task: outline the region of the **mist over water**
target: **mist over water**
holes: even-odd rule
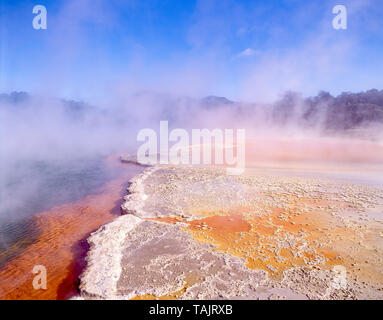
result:
[[[118,143],[107,143],[109,136],[105,131],[108,120],[104,120],[101,128],[102,111],[91,111],[90,107],[83,103],[50,98],[34,97],[24,93],[14,93],[9,95],[0,95],[0,136],[1,140],[0,149],[0,260],[9,259],[7,252],[12,246],[22,247],[30,242],[37,236],[32,217],[37,213],[47,210],[54,206],[76,201],[89,194],[97,192],[99,187],[108,180],[116,176],[119,172],[105,164],[105,157],[114,152]]]
[[[174,95],[145,92],[115,98],[113,103],[106,106],[94,106],[86,103],[31,95],[24,93],[4,94],[0,96],[1,152],[0,221],[11,221],[30,216],[55,204],[79,198],[102,183],[110,173],[101,162],[103,158],[114,153],[135,153],[139,145],[136,139],[138,131],[145,128],[151,128],[158,132],[160,120],[169,121],[170,128],[200,129],[229,128],[246,128],[246,139],[251,142],[248,147],[253,159],[283,159],[288,153],[299,158],[322,161],[328,160],[351,161],[362,155],[361,161],[378,161],[382,155],[369,145],[380,144],[382,135],[383,111],[383,91],[372,90],[361,94],[345,94],[335,97],[323,92],[313,98],[304,98],[296,93],[289,92],[272,104],[262,104],[231,101],[223,97],[194,98]],[[286,139],[299,142],[286,144]]]
[[[382,162],[381,146],[383,139],[383,91],[371,88],[380,83],[381,73],[369,74],[376,66],[369,66],[361,81],[350,82],[360,70],[348,74],[356,60],[353,53],[365,35],[363,27],[375,30],[369,19],[353,19],[358,27],[343,37],[331,28],[331,6],[323,8],[323,4],[305,4],[294,13],[284,7],[269,21],[262,21],[263,17],[275,11],[271,4],[249,5],[229,1],[222,7],[221,1],[198,1],[191,11],[186,27],[177,20],[185,29],[179,34],[172,34],[179,29],[176,24],[162,30],[163,19],[160,13],[151,20],[151,5],[128,5],[121,1],[83,1],[71,0],[48,10],[49,24],[45,34],[31,29],[30,7],[19,8],[26,23],[16,27],[12,22],[15,12],[8,16],[2,6],[2,33],[0,89],[9,94],[0,94],[0,253],[33,232],[28,218],[55,205],[74,201],[92,192],[117,173],[105,165],[104,158],[112,154],[136,153],[139,144],[136,139],[139,129],[150,128],[158,132],[160,121],[169,121],[169,129],[246,129],[250,160],[271,161],[333,161]],[[27,34],[38,48],[19,57],[19,34]],[[350,17],[357,17],[358,10],[379,15],[382,9],[372,10],[360,0],[349,6]],[[339,82],[344,87],[366,92],[333,95],[320,89],[339,92]],[[295,29],[305,29],[312,24],[312,28],[295,44]],[[258,45],[258,34],[264,36],[264,51],[247,47]],[[284,28],[288,28],[293,36],[293,47],[280,50],[291,37]],[[239,101],[217,96],[207,96],[213,92],[227,94]],[[89,101],[68,100],[69,96],[90,97]],[[319,93],[311,98],[290,90]],[[11,91],[30,89],[30,93]],[[183,49],[172,48],[173,42]],[[127,21],[137,24],[127,26]],[[22,65],[14,70],[13,65]]]
[[[89,194],[97,193],[104,182],[113,177],[117,174],[106,166],[102,159],[93,158],[65,160],[59,162],[51,160],[46,161],[29,159],[11,165],[6,168],[7,172],[1,182],[0,205],[0,264],[11,258],[21,249],[31,243],[38,235],[38,231],[35,226],[32,217],[36,214],[48,210],[54,206],[70,203],[79,200]],[[7,251],[15,245],[14,250]]]
[[[158,132],[160,120],[169,121],[169,128],[200,129],[246,129],[247,165],[254,161],[327,161],[370,163],[383,162],[383,153],[381,144],[383,116],[383,91],[372,90],[366,93],[348,94],[338,97],[332,97],[324,93],[312,98],[305,98],[295,93],[288,93],[272,105],[231,101],[223,97],[196,98],[151,92],[142,92],[127,96],[115,98],[113,104],[96,106],[85,103],[19,93],[0,95],[0,173],[0,263],[10,259],[37,236],[31,217],[56,205],[72,202],[94,192],[107,180],[119,173],[107,166],[104,159],[111,154],[134,154],[141,143],[137,142],[137,133],[143,128],[151,128]],[[16,245],[18,250],[9,250]]]

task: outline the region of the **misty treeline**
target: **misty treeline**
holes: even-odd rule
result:
[[[327,92],[321,92],[313,97],[305,97],[295,92],[287,92],[276,102],[267,104],[263,103],[235,102],[222,97],[211,96],[199,99],[149,92],[142,92],[115,98],[111,103],[95,106],[84,102],[36,96],[23,92],[15,92],[8,94],[0,94],[0,134],[2,141],[0,149],[8,160],[10,154],[19,158],[45,159],[52,157],[61,159],[67,157],[106,154],[128,150],[133,153],[137,148],[137,134],[141,129],[148,128],[159,130],[159,122],[163,120],[168,121],[171,128],[181,127],[186,129],[219,128],[246,128],[248,138],[258,134],[280,136],[343,136],[355,138],[371,139],[380,141],[383,137],[383,90],[373,89],[365,92],[355,93],[343,93],[337,96],[333,96]]]
[[[148,125],[153,120],[164,120],[173,121],[177,124],[187,126],[187,120],[193,123],[199,117],[199,112],[207,111],[206,116],[210,110],[220,120],[220,111],[224,115],[228,113],[233,113],[234,119],[238,121],[242,118],[247,122],[252,118],[257,126],[263,122],[268,126],[283,126],[291,124],[306,128],[314,127],[326,130],[346,130],[383,124],[383,90],[372,89],[365,92],[354,93],[346,92],[334,97],[330,93],[322,91],[314,97],[304,97],[296,92],[287,92],[278,100],[274,103],[268,104],[248,103],[231,101],[223,97],[210,96],[199,100],[183,97],[173,97],[164,94],[140,93],[132,96],[130,101],[110,110],[104,109],[98,109],[86,103],[69,100],[60,100],[64,112],[63,115],[75,121],[82,121],[90,114],[95,112],[105,120],[113,118],[111,113],[117,112],[115,122],[121,124],[130,122],[137,124],[136,120],[140,120],[144,124]],[[31,99],[30,95],[24,92],[15,92],[8,94],[0,94],[0,108],[10,107],[21,108]],[[218,126],[216,119],[211,119],[214,124]],[[208,123],[210,119],[205,119],[204,123]]]
[[[274,105],[273,112],[274,119],[279,123],[286,123],[294,117],[298,117],[298,122],[306,126],[311,126],[320,125],[323,129],[344,130],[357,128],[377,124],[375,125],[383,124],[383,90],[373,89],[365,92],[355,93],[346,92],[334,97],[327,92],[322,91],[316,97],[303,98],[300,94],[292,92],[286,93],[283,98]]]

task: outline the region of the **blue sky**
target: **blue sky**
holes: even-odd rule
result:
[[[372,88],[383,89],[383,18],[383,2],[379,0],[302,1],[298,0],[239,1],[209,0],[194,1],[166,0],[36,0],[32,1],[0,0],[0,91],[21,90],[70,98],[93,101],[140,90],[149,90],[192,96],[219,95],[238,100],[266,101],[275,99],[278,95],[287,90],[301,91],[304,95],[314,95],[321,89],[335,94],[344,91],[360,91]],[[338,4],[344,4],[348,11],[348,30],[333,30],[332,25],[332,8]],[[34,30],[32,26],[32,7],[39,4],[46,6],[48,13],[48,30]]]

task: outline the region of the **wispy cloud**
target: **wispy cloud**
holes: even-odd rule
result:
[[[260,53],[260,51],[259,50],[255,50],[251,48],[248,48],[244,50],[235,56],[238,58],[244,57],[248,57],[256,55]]]

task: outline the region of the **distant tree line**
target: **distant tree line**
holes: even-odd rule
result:
[[[288,92],[278,101],[273,106],[273,118],[277,123],[282,124],[294,120],[304,125],[309,126],[318,125],[324,128],[331,129],[350,129],[373,124],[383,123],[383,90],[372,89],[365,92],[355,93],[346,92],[334,97],[330,93],[322,91],[315,97],[304,98],[298,93],[292,92]]]
[[[354,93],[346,92],[334,97],[330,93],[323,91],[319,92],[317,96],[311,97],[304,97],[298,92],[287,92],[275,103],[267,105],[261,105],[254,103],[239,103],[231,101],[223,97],[209,96],[200,100],[188,98],[178,98],[150,93],[145,94],[156,98],[155,108],[162,110],[161,114],[171,120],[177,121],[179,117],[184,118],[183,113],[198,112],[199,107],[206,110],[215,110],[224,109],[233,113],[239,119],[249,118],[254,119],[261,114],[263,122],[281,126],[291,124],[306,127],[314,127],[331,130],[346,130],[369,126],[376,124],[383,124],[383,90],[372,89],[365,92]],[[96,111],[93,107],[83,102],[60,99],[69,117],[79,120],[83,118],[87,112]],[[13,92],[9,94],[0,94],[0,107],[13,106],[21,106],[32,97],[26,92]],[[128,106],[134,108],[134,102]]]

